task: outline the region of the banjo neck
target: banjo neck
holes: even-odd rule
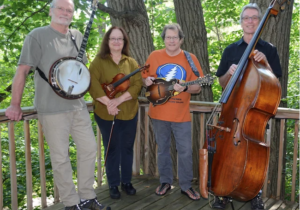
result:
[[[89,36],[93,21],[94,17],[95,14],[97,9],[97,5],[98,1],[94,1],[92,8],[93,6],[93,8],[91,16],[89,20],[89,22],[86,28],[84,35],[79,52],[77,58],[76,56],[76,60],[80,61],[81,62],[82,62],[84,54],[85,54],[85,50],[87,45],[87,43]]]

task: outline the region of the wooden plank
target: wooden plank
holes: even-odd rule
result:
[[[105,170],[105,168],[104,166],[102,171],[102,160],[101,162],[102,157],[101,144],[102,146],[101,137],[101,132],[98,126],[98,124],[96,130],[97,132],[97,139],[96,137],[97,141],[97,185],[100,186],[101,186],[103,181],[102,179],[104,170]]]
[[[0,209],[3,209],[3,181],[0,181]],[[1,125],[0,127],[0,166],[2,166],[2,153],[1,138]],[[2,168],[0,171],[0,180],[3,180]]]
[[[42,127],[41,123],[38,120],[38,134],[39,152],[40,172],[40,176],[41,192],[41,205],[42,209],[46,208],[47,207],[47,203],[46,198],[47,200],[46,187],[46,179],[45,164],[45,160],[44,143],[44,138],[43,134]]]
[[[130,198],[126,198],[126,202],[130,205],[128,205],[124,208],[125,207],[121,208],[118,205],[118,209],[128,210],[135,209],[143,209],[147,206],[157,201],[166,197],[166,195],[162,196],[158,196],[155,194],[155,190],[159,184],[158,182],[157,184],[157,180],[154,180],[150,181],[149,179],[150,184],[142,190],[140,194],[135,196],[138,196],[138,201],[134,202],[132,202],[134,198],[128,197]],[[169,193],[171,193],[172,190],[168,192]],[[113,207],[112,205],[112,209],[114,209]]]
[[[17,175],[16,164],[16,160],[15,145],[14,126],[14,122],[10,122],[8,123],[9,141],[9,148],[10,164],[10,168],[11,194],[11,202],[12,210],[17,210],[18,208],[17,186],[17,178],[16,173]]]
[[[140,156],[141,138],[141,107],[139,107],[138,118],[137,126],[137,130],[135,139],[134,148],[133,164],[133,168],[132,173],[134,176],[139,175],[140,175]]]
[[[279,210],[299,210],[299,205],[300,204],[296,203],[289,201],[284,201],[278,209]]]
[[[33,208],[32,191],[32,174],[31,155],[31,148],[30,133],[29,122],[28,120],[24,120],[24,129],[25,147],[25,152],[26,170],[26,182],[27,200],[27,208],[28,210],[32,210]]]
[[[150,155],[149,152],[150,154],[149,141],[149,122],[148,111],[148,107],[146,107],[145,110],[145,134],[144,151],[144,174],[149,174],[149,159]]]
[[[273,130],[272,128],[273,120],[275,119],[271,119],[268,123],[269,127],[269,129],[267,129],[266,134],[267,135],[266,140],[266,144],[270,146],[269,147],[271,146],[271,134]],[[269,170],[269,166],[267,172],[265,179],[262,191],[262,197],[266,197],[267,195],[268,180]]]
[[[294,138],[294,145],[293,162],[292,179],[292,184],[291,197],[291,201],[293,202],[295,201],[296,187],[296,181],[297,167],[298,149],[298,140],[299,124],[298,125],[299,121],[297,120],[295,121]]]
[[[132,196],[128,195],[125,193],[121,191],[121,199],[115,200],[117,199],[111,199],[109,196],[105,199],[100,200],[100,202],[106,205],[109,205],[113,210],[120,209],[124,210],[126,208],[130,206],[131,206],[131,209],[142,209],[140,208],[136,208],[134,207],[138,204],[136,203],[139,202],[143,199],[147,198],[150,195],[155,195],[155,190],[159,184],[159,180],[151,178],[147,178],[142,180],[143,181],[138,184],[134,185],[137,191],[136,195]],[[159,197],[161,196],[156,196]]]
[[[278,167],[278,172],[277,185],[277,189],[276,196],[278,200],[280,198],[281,184],[282,178],[283,160],[283,156],[284,140],[285,142],[284,135],[285,123],[285,119],[281,119],[280,130],[280,139],[279,150]]]
[[[206,135],[205,132],[205,115],[206,114],[202,113],[200,115],[200,136],[199,143],[200,147],[198,148],[202,149],[204,144]]]
[[[283,202],[282,200],[277,200],[276,202],[271,205],[273,206],[269,206],[268,209],[271,210],[276,210],[280,207]]]

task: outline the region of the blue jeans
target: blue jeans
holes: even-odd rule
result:
[[[131,182],[132,175],[133,153],[133,148],[136,134],[137,120],[137,115],[131,120],[120,120],[116,119],[115,122],[112,133],[109,147],[108,152],[107,150],[111,129],[113,121],[109,121],[101,119],[100,117],[94,114],[95,119],[98,125],[102,135],[103,144],[105,149],[105,156],[107,152],[106,170],[108,182],[109,186],[119,186],[120,182],[125,183]]]
[[[164,121],[152,119],[153,128],[154,128],[156,142],[158,146],[158,159],[157,161],[160,178],[160,183],[167,183],[172,184],[173,180],[172,161],[170,153],[171,137],[171,132],[173,132],[175,138],[178,157],[178,168],[179,184],[182,190],[184,191],[188,190],[191,186],[191,182],[193,177],[192,158],[192,151],[191,128],[191,122],[184,122],[180,123],[174,122]]]

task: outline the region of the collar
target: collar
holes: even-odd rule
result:
[[[236,41],[237,45],[241,45],[243,43],[247,44],[248,43],[244,42],[243,37],[238,41],[237,42]],[[265,43],[260,37],[257,43],[257,44],[261,44],[259,45],[263,46],[265,45]]]

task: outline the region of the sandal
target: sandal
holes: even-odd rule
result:
[[[181,193],[187,195],[189,199],[190,198],[192,200],[197,201],[195,200],[200,200],[200,194],[191,187],[190,189],[189,187],[189,189],[185,191],[181,190]]]
[[[161,196],[166,194],[168,190],[169,191],[171,189],[171,185],[167,183],[162,183],[161,185],[157,187],[156,192],[155,191],[156,195],[157,195]]]

